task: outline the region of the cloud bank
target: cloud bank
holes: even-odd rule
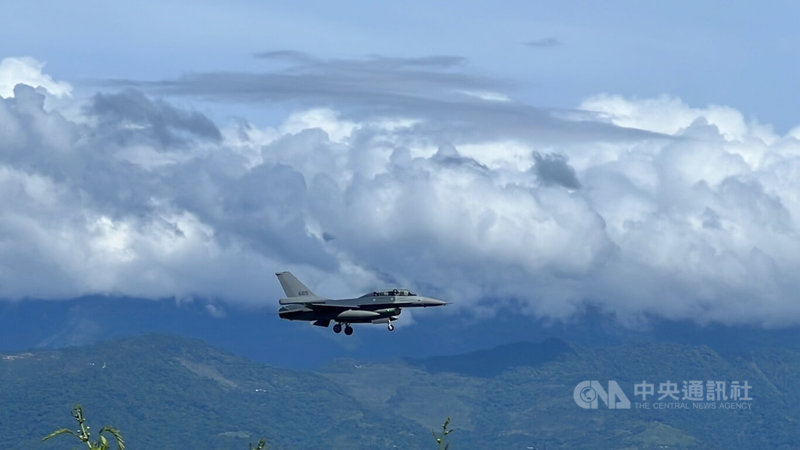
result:
[[[800,131],[779,136],[727,106],[692,107],[673,97],[633,99],[604,94],[587,99],[573,111],[548,111],[513,102],[513,89],[500,82],[464,75],[459,58],[436,57],[413,59],[372,58],[360,61],[325,61],[289,51],[259,55],[287,65],[262,74],[197,74],[163,82],[136,83],[84,100],[79,120],[43,106],[48,94],[20,84],[0,104],[0,298],[66,298],[91,292],[153,297],[203,297],[237,304],[270,305],[279,292],[272,272],[291,268],[322,294],[345,295],[395,282],[453,301],[453,309],[487,317],[505,307],[533,316],[567,321],[590,305],[632,324],[651,317],[776,326],[800,323],[800,280],[795,275],[800,267]],[[226,125],[154,95],[287,104],[294,111],[273,126],[257,126],[245,119]],[[504,92],[502,102],[464,92]]]
[[[26,57],[18,58],[11,57],[0,60],[0,97],[11,97],[16,84],[22,83],[34,87],[41,87],[45,89],[52,95],[59,97],[71,95],[72,88],[68,83],[54,81],[50,76],[43,73],[44,64],[32,58]]]

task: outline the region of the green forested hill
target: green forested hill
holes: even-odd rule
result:
[[[89,347],[6,356],[0,364],[0,449],[71,448],[68,437],[61,436],[40,444],[41,437],[58,428],[76,426],[69,413],[75,403],[82,403],[89,424],[96,430],[107,423],[122,430],[130,449],[247,449],[249,443],[265,437],[271,449],[326,448],[413,448],[431,440],[430,431],[402,418],[397,419],[384,412],[365,413],[364,409],[337,384],[314,373],[276,369],[221,352],[199,341],[166,336],[150,336],[141,338],[111,342]]]
[[[660,343],[629,344],[591,349],[556,340],[515,344],[462,355],[391,362],[341,360],[318,372],[277,369],[228,354],[196,340],[164,336],[150,336],[87,347],[4,356],[0,362],[0,449],[72,448],[74,443],[62,436],[43,444],[39,439],[56,428],[75,426],[68,412],[75,403],[81,403],[94,430],[107,423],[121,429],[131,449],[160,448],[244,449],[264,436],[272,449],[437,448],[430,431],[452,416],[451,449],[526,448],[795,448],[799,447],[800,353],[793,349],[773,348],[721,355],[707,346]],[[692,380],[749,383],[747,409],[724,409],[718,401],[713,409],[697,409],[692,401],[671,401],[689,409],[658,409],[657,394],[644,401],[634,395],[636,383],[680,383]],[[609,410],[601,401],[597,409],[581,409],[572,397],[575,386],[585,380],[616,381],[631,402],[631,409]]]
[[[457,431],[450,436],[455,448],[800,448],[800,396],[800,353],[795,350],[781,349],[748,352],[725,358],[708,347],[661,343],[631,344],[591,349],[567,346],[563,341],[551,340],[536,344],[529,343],[498,347],[494,352],[477,352],[467,355],[390,364],[343,363],[329,367],[325,376],[346,388],[347,392],[367,407],[377,411],[391,407],[401,416],[425,425],[449,414]],[[679,390],[685,380],[725,382],[728,389],[732,382],[748,382],[750,401],[739,402],[682,400],[680,391],[675,402],[669,397],[659,403],[657,394],[646,401],[634,396],[634,385],[647,380],[657,392],[659,383],[674,382]],[[617,381],[632,403],[630,409],[610,410],[600,403],[598,409],[581,409],[573,400],[573,390],[582,380]],[[506,368],[496,376],[482,366],[502,361]],[[373,378],[388,381],[379,385],[367,383]],[[521,364],[514,363],[514,355],[503,352],[514,352]],[[750,409],[725,409],[728,405]],[[530,358],[545,353],[549,358]],[[677,405],[689,409],[666,409]],[[713,404],[714,409],[696,409]]]

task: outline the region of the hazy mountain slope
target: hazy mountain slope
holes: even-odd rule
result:
[[[81,402],[94,429],[109,423],[121,428],[132,448],[181,448],[236,449],[265,436],[272,448],[435,448],[430,431],[439,427],[446,416],[452,417],[451,449],[517,448],[797,448],[800,442],[798,403],[800,396],[800,351],[775,347],[722,354],[707,346],[652,342],[600,347],[577,346],[555,338],[538,343],[521,343],[462,354],[390,362],[341,360],[318,372],[277,369],[228,354],[197,340],[165,336],[148,336],[77,348],[6,355],[0,361],[0,449],[61,448],[68,444],[65,436],[42,447],[38,439],[58,427],[75,427],[68,413],[74,403]],[[689,409],[658,408],[656,395],[644,402],[635,395],[634,384],[672,382],[679,386],[687,380],[748,382],[751,387],[745,409],[706,408],[698,410],[693,402],[664,400],[674,404],[685,403]],[[576,385],[586,380],[597,380],[603,386],[614,379],[631,402],[631,409],[609,409],[600,401],[598,409],[581,409],[573,398]]]
[[[687,322],[654,321],[644,328],[632,329],[622,327],[615,318],[591,309],[568,323],[547,322],[523,315],[508,306],[499,306],[494,317],[477,320],[467,310],[450,307],[427,309],[413,315],[413,325],[407,325],[405,312],[395,332],[389,333],[384,326],[365,325],[356,327],[356,333],[346,339],[322,328],[303,323],[285,321],[277,317],[277,298],[265,298],[261,308],[241,309],[207,300],[179,301],[173,299],[151,300],[120,297],[91,296],[60,301],[27,300],[18,302],[0,301],[0,352],[18,352],[33,349],[51,349],[92,344],[110,339],[158,333],[198,338],[226,351],[274,366],[298,369],[316,369],[336,358],[353,358],[368,361],[385,361],[410,357],[418,360],[440,354],[464,360],[463,354],[511,345],[504,353],[512,353],[514,342],[536,342],[555,337],[580,346],[604,348],[621,344],[669,342],[691,345],[704,344],[727,357],[744,351],[771,348],[792,348],[800,351],[800,327],[772,330],[749,327],[702,326]],[[507,365],[498,354],[496,362],[487,367],[490,372]]]
[[[800,443],[800,430],[796,427],[800,414],[796,407],[800,388],[800,354],[790,349],[745,353],[727,358],[708,347],[663,343],[642,343],[600,348],[573,347],[544,362],[528,353],[542,354],[543,346],[558,350],[569,344],[552,340],[537,344],[519,344],[497,348],[498,357],[490,351],[394,364],[374,364],[352,361],[332,365],[325,372],[330,379],[344,386],[349,394],[373,410],[392,408],[404,417],[425,425],[441,415],[450,415],[458,432],[451,436],[455,448],[796,448]],[[688,380],[749,382],[752,400],[742,403],[751,409],[737,410],[721,409],[722,402],[690,402],[679,397],[677,402],[668,397],[662,402],[656,402],[658,395],[644,401],[634,396],[634,385],[646,381],[655,385],[671,380],[680,389],[682,382]],[[631,409],[610,410],[601,403],[598,409],[580,409],[572,398],[575,386],[584,380],[617,381],[632,403]],[[507,369],[494,376],[485,376],[486,369],[478,369],[479,376],[465,374],[465,363],[480,368],[497,362],[499,357]],[[657,407],[665,403],[685,405],[688,409],[664,409]],[[695,404],[714,403],[715,409],[697,409]],[[369,379],[385,380],[381,386],[369,385]],[[426,371],[423,367],[436,367],[435,372]],[[516,362],[508,351],[516,350]],[[637,402],[648,404],[648,408],[637,406]]]
[[[75,426],[69,414],[70,408],[78,402],[83,405],[90,424],[96,429],[105,424],[112,424],[123,431],[130,448],[189,448],[222,449],[245,448],[260,437],[267,438],[271,448],[369,448],[414,447],[430,438],[427,431],[402,418],[398,420],[381,413],[367,413],[338,385],[313,373],[275,369],[218,351],[199,341],[173,337],[150,336],[106,343],[89,347],[31,353],[4,358],[0,363],[0,443],[2,449],[64,448],[68,439],[62,436],[42,448],[37,440],[57,428]]]

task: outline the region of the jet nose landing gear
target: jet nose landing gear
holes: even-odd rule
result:
[[[388,330],[390,331],[394,331],[394,327],[395,328],[393,324],[389,323],[388,326]]]

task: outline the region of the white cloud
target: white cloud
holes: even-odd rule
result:
[[[57,97],[71,96],[72,87],[66,82],[53,80],[51,76],[44,74],[42,70],[45,64],[29,57],[8,57],[0,60],[0,97],[8,98],[14,96],[14,87],[18,84],[25,84],[35,87],[41,87],[45,89],[51,94]]]
[[[752,127],[758,125],[748,125],[740,112],[730,107],[711,105],[705,108],[691,108],[679,99],[666,96],[649,99],[628,99],[615,95],[602,94],[588,98],[581,103],[579,109],[597,112],[601,117],[619,126],[635,128],[672,135],[678,134],[696,121],[701,120],[716,127],[722,136],[730,140],[740,140],[753,132]]]
[[[464,90],[459,92],[467,96],[476,98],[481,100],[493,102],[509,102],[510,98],[506,95],[502,93],[490,91],[472,91]]]
[[[479,106],[459,122],[439,122],[409,109],[395,114],[348,116],[332,107],[297,110],[278,126],[261,129],[243,123],[223,130],[203,116],[133,92],[98,96],[82,110],[87,116],[77,123],[43,107],[41,94],[22,87],[15,98],[0,99],[0,172],[0,298],[65,297],[97,292],[156,297],[206,297],[225,302],[268,303],[279,294],[272,272],[291,268],[323,294],[344,295],[391,282],[455,301],[452,310],[493,311],[508,303],[531,315],[567,319],[590,303],[631,323],[652,316],[708,322],[775,324],[800,323],[800,304],[797,300],[800,238],[800,143],[794,134],[776,136],[767,127],[745,122],[739,112],[727,107],[693,108],[674,98],[630,99],[606,95],[589,98],[583,105],[614,125],[598,134],[598,123],[587,119],[564,132],[539,139],[527,129],[510,126],[497,133],[498,116],[483,122]],[[620,126],[656,131],[662,135],[610,133]]]

